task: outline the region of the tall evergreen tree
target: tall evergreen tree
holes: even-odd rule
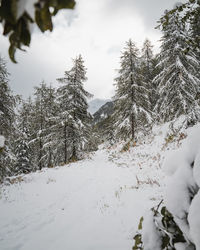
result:
[[[5,146],[3,152],[1,152],[0,163],[0,180],[5,176],[11,174],[12,174],[12,168],[14,159],[13,146],[14,137],[15,131],[14,124],[15,118],[15,114],[14,109],[16,105],[16,98],[12,93],[9,86],[8,81],[8,71],[7,71],[5,62],[0,56],[0,135],[2,135],[6,138],[5,142]]]
[[[35,91],[34,96],[35,94],[35,99],[32,112],[32,129],[33,133],[32,134],[31,147],[33,148],[35,165],[39,167],[37,168],[40,170],[44,167],[43,156],[44,153],[43,150],[44,136],[43,131],[45,127],[45,117],[44,104],[45,106],[44,97],[45,93],[43,86],[43,82],[39,87],[35,87]]]
[[[169,121],[180,116],[184,114],[187,115],[188,124],[194,122],[200,118],[200,114],[198,106],[196,99],[197,94],[199,91],[200,81],[197,77],[200,66],[195,53],[191,50],[185,53],[185,48],[187,45],[187,33],[184,26],[179,19],[179,14],[175,12],[169,15],[168,26],[162,26],[162,30],[163,34],[161,41],[162,41],[159,66],[160,64],[162,66],[162,70],[159,75],[155,77],[154,82],[159,85],[159,89],[160,99],[157,104],[156,109],[159,115],[159,119],[165,121]]]
[[[24,127],[24,129],[23,131],[19,131],[18,136],[19,136],[17,140],[16,141],[15,155],[16,155],[15,171],[15,174],[28,173],[32,171],[34,171],[33,170],[30,159],[30,149],[28,139],[27,132]]]
[[[43,81],[39,87],[35,87],[35,98],[32,109],[31,114],[31,132],[32,130],[30,144],[33,152],[34,152],[34,163],[40,170],[44,167],[49,167],[53,165],[52,145],[54,141],[52,136],[53,130],[53,123],[52,119],[55,112],[55,103],[54,105],[55,97],[55,91],[52,87],[48,87]]]
[[[190,23],[189,27],[188,36],[190,39],[189,44],[191,45],[188,48],[189,51],[193,51],[193,52],[196,56],[196,57],[200,64],[200,27],[200,14],[199,16],[200,10],[200,3],[199,6],[196,6],[196,9],[198,9],[198,11],[194,11],[194,13],[191,19],[190,18]],[[200,80],[200,72],[198,69],[198,77]],[[198,95],[199,103],[200,105],[200,92]]]
[[[0,57],[0,134],[7,136],[10,134],[10,129],[11,129],[13,125],[14,115],[15,99],[10,89],[8,82],[8,75],[9,75],[7,70],[5,61]]]
[[[51,86],[52,85],[48,86],[45,85],[45,95],[44,100],[45,98],[45,103],[44,107],[45,113],[45,128],[43,129],[44,145],[43,143],[44,154],[43,158],[44,164],[47,167],[51,167],[58,163],[60,163],[56,161],[58,152],[57,147],[56,132],[57,122],[58,124],[57,117],[57,113],[59,110],[56,100],[56,89]]]
[[[144,42],[142,49],[141,62],[141,72],[144,77],[145,82],[148,84],[149,94],[149,99],[151,103],[151,110],[153,113],[153,110],[157,101],[158,96],[157,95],[157,87],[153,81],[154,77],[156,76],[157,70],[155,69],[156,65],[157,58],[153,55],[153,46],[148,38]]]
[[[32,138],[33,130],[32,114],[33,108],[32,110],[33,105],[30,97],[27,101],[22,101],[22,103],[18,111],[17,120],[17,138],[14,145],[15,145],[15,153],[16,157],[15,170],[14,169],[15,174],[28,173],[35,170],[36,168],[33,163],[34,155],[33,149],[32,148],[30,142]]]
[[[138,54],[138,50],[133,42],[130,40],[126,43],[126,47],[125,47],[121,57],[121,67],[118,72],[119,76],[115,79],[116,83],[116,92],[114,98],[115,109],[114,116],[116,121],[115,125],[117,133],[117,136],[124,139],[128,138],[135,139],[135,133],[144,128],[149,123],[151,119],[150,110],[149,93],[148,88],[148,84],[141,73],[139,56]]]
[[[60,142],[64,152],[64,163],[69,159],[75,160],[79,158],[79,154],[84,148],[88,141],[89,136],[90,132],[90,123],[91,117],[87,110],[88,109],[87,98],[93,96],[85,90],[82,84],[87,80],[86,75],[86,71],[82,57],[80,55],[75,59],[73,61],[73,66],[70,71],[65,71],[65,77],[58,79],[59,83],[63,85],[58,89],[58,101],[60,108],[59,116],[61,133],[62,135]]]

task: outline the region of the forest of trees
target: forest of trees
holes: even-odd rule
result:
[[[127,41],[120,57],[120,67],[114,80],[115,92],[113,99],[114,111],[107,121],[101,124],[104,128],[103,139],[113,143],[119,141],[137,143],[138,136],[150,134],[153,126],[158,123],[173,122],[182,116],[183,120],[182,126],[186,128],[195,124],[200,121],[200,49],[199,42],[200,32],[199,25],[200,21],[199,6],[189,9],[184,17],[182,11],[187,5],[167,13],[160,19],[160,28],[162,32],[160,53],[154,55],[151,41],[146,39],[140,51],[132,39]],[[56,88],[43,82],[39,86],[35,87],[34,96],[24,100],[19,96],[14,95],[9,86],[9,73],[4,59],[0,57],[0,136],[5,138],[5,145],[0,147],[0,183],[6,177],[21,174],[26,174],[47,167],[62,165],[84,158],[84,154],[97,149],[97,144],[103,140],[98,139],[99,135],[93,123],[93,117],[88,111],[88,99],[93,96],[84,89],[84,84],[87,80],[83,58],[79,55],[74,59],[72,68],[64,72],[64,76],[58,79],[59,86]],[[152,210],[154,219],[155,227],[162,242],[162,249],[175,249],[174,244],[178,242],[186,242],[188,249],[195,249],[191,240],[179,227],[165,207],[160,210]],[[135,237],[135,245],[132,249],[143,249],[142,235],[138,233]],[[199,188],[195,185],[187,192],[190,199],[190,205]],[[198,164],[194,161],[189,164],[190,172]],[[10,56],[14,61],[14,51],[21,43],[15,47]],[[184,222],[188,225],[188,218],[185,212]],[[138,228],[141,229],[143,217]],[[190,22],[185,23],[190,17]],[[191,0],[189,5],[195,2]],[[173,229],[173,234],[169,229]]]
[[[154,123],[172,121],[184,114],[185,120],[182,126],[190,126],[200,120],[200,77],[199,72],[200,64],[199,60],[200,56],[199,49],[192,47],[186,52],[184,47],[188,46],[187,37],[196,37],[196,30],[194,25],[186,26],[182,24],[179,12],[168,13],[168,26],[162,26],[161,51],[158,55],[153,55],[153,46],[150,41],[146,39],[140,52],[133,40],[127,41],[121,55],[120,62],[120,68],[115,79],[115,94],[113,98],[114,112],[105,125],[104,137],[110,141],[129,140],[136,142],[139,134],[149,134]],[[59,85],[57,89],[42,82],[35,90],[33,99],[23,100],[18,96],[14,96],[9,86],[9,74],[4,59],[0,58],[0,123],[0,134],[6,138],[5,146],[0,159],[0,177],[2,181],[5,176],[14,175],[39,170],[45,167],[51,167],[80,159],[84,152],[96,149],[98,133],[92,128],[92,117],[88,110],[88,99],[93,96],[85,90],[83,85],[87,78],[83,58],[79,55],[73,62],[73,67],[65,72],[63,77],[58,79]]]
[[[1,129],[0,134],[6,138],[5,142],[5,146],[1,154],[0,163],[0,179],[6,176],[14,175],[24,173],[28,173],[32,171],[40,170],[44,167],[51,167],[64,164],[70,161],[75,161],[81,158],[84,151],[91,151],[91,122],[92,118],[88,110],[87,99],[93,95],[84,90],[83,83],[87,80],[86,75],[86,71],[82,57],[78,56],[73,62],[73,66],[70,70],[66,71],[63,78],[58,79],[59,87],[56,89],[43,82],[37,87],[35,87],[34,95],[34,99],[23,100],[18,96],[13,95],[9,87],[8,80],[9,74],[8,74],[4,60],[0,58],[0,79],[1,83],[0,96],[0,115]]]

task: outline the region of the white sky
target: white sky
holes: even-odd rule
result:
[[[159,51],[159,44],[160,32],[154,29],[156,22],[163,13],[165,9],[171,9],[177,0],[84,0],[77,0],[77,4],[75,10],[65,10],[58,13],[54,20],[54,31],[43,34],[35,28],[33,34],[30,48],[28,48],[26,53],[20,51],[16,53],[17,64],[11,63],[7,56],[8,43],[7,39],[0,35],[0,53],[8,62],[7,66],[10,73],[10,82],[11,88],[18,94],[22,94],[25,98],[33,93],[33,87],[39,84],[42,80],[55,86],[57,85],[56,79],[63,76],[65,70],[69,70],[72,65],[70,60],[80,53],[85,61],[85,65],[88,70],[87,73],[88,80],[84,87],[97,98],[109,98],[114,94],[113,80],[117,74],[116,70],[119,66],[120,51],[122,50],[127,40],[131,38],[140,48],[145,38],[149,38],[154,46],[155,51]],[[0,31],[2,34],[2,27],[0,27]]]

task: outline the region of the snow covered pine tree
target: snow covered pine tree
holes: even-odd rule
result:
[[[161,26],[162,32],[163,32],[161,50],[159,57],[159,67],[161,64],[162,70],[154,79],[154,82],[159,85],[159,99],[156,106],[156,110],[159,116],[159,120],[166,122],[177,118],[181,115],[186,115],[186,119],[185,124],[188,125],[193,124],[200,119],[200,109],[196,99],[197,93],[199,93],[200,85],[200,81],[197,76],[200,67],[200,63],[197,59],[196,55],[192,49],[185,53],[185,49],[188,45],[187,40],[188,33],[180,20],[179,12],[168,14],[168,26]]]
[[[149,100],[149,96],[148,83],[145,82],[142,73],[141,75],[140,63],[139,59],[138,50],[133,42],[130,40],[126,43],[126,47],[125,47],[121,57],[121,67],[118,71],[119,76],[115,79],[116,83],[116,92],[114,98],[114,117],[115,121],[116,135],[118,138],[125,139],[131,138],[132,140],[136,140],[136,132],[143,130],[150,124],[152,119],[150,110],[151,106]]]
[[[58,101],[60,108],[58,120],[60,125],[58,132],[59,141],[59,145],[64,153],[64,162],[65,164],[68,160],[73,161],[79,158],[81,153],[85,148],[90,136],[90,128],[91,116],[87,110],[88,108],[87,99],[93,96],[83,88],[83,83],[87,80],[86,75],[86,71],[82,57],[80,55],[75,59],[73,61],[73,66],[70,71],[65,71],[65,76],[57,80],[63,85],[58,88]]]
[[[157,86],[153,80],[155,76],[159,73],[159,67],[156,67],[158,59],[157,60],[157,56],[154,56],[153,51],[153,46],[150,41],[151,40],[146,39],[144,42],[142,49],[141,58],[141,74],[143,75],[144,79],[144,81],[148,84],[149,96],[149,100],[151,104],[151,112],[155,111],[154,110],[154,108],[158,99],[157,90]]]
[[[15,115],[14,109],[16,104],[16,99],[13,95],[9,87],[8,82],[8,74],[4,60],[0,57],[0,135],[5,137],[5,144],[4,149],[0,154],[1,154],[0,161],[0,181],[7,175],[11,175],[12,173],[13,162],[14,158],[13,145],[15,131],[14,127]]]
[[[163,169],[168,177],[164,199],[164,204],[167,206],[161,208],[161,203],[140,219],[138,230],[140,231],[134,236],[135,244],[133,249],[144,249],[165,250],[169,249],[184,250],[200,250],[200,218],[199,214],[200,198],[200,142],[200,126],[198,124],[188,130],[188,137],[180,149],[175,151],[166,158],[163,165]],[[160,98],[157,107],[160,113],[160,120],[165,121],[170,121],[177,118],[181,115],[185,115],[186,126],[196,124],[200,117],[199,108],[197,94],[198,96],[200,82],[198,78],[199,63],[198,56],[198,49],[188,48],[188,41],[186,28],[180,20],[179,13],[174,11],[167,13],[168,21],[167,25],[162,24],[162,30],[164,34],[162,40],[161,52],[160,56],[162,68],[161,73],[154,79],[161,85]],[[189,33],[191,30],[191,26],[189,26]]]

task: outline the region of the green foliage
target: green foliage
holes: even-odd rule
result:
[[[165,139],[165,144],[167,144],[173,142],[175,136],[172,134],[168,134],[168,135]]]
[[[142,224],[144,219],[145,218],[141,217],[138,227],[138,230],[141,230],[142,228]]]
[[[142,244],[142,235],[139,233],[135,235],[133,239],[135,240],[135,244],[132,249],[132,250],[143,249],[142,246],[143,242]],[[145,218],[141,217],[139,222],[138,229],[138,230],[142,230],[142,224],[144,219]]]
[[[136,250],[141,249],[142,250],[143,249],[142,244],[142,238],[141,234],[137,234],[134,236],[135,244],[132,249],[132,250]]]
[[[156,230],[161,237],[161,249],[164,250],[170,250],[175,249],[175,244],[178,243],[186,243],[186,240],[182,232],[174,220],[172,214],[168,211],[166,207],[159,208],[161,203],[158,206],[151,209],[153,213],[153,220],[155,224],[156,228]],[[141,217],[138,227],[138,231],[134,238],[135,243],[132,249],[135,250],[143,250],[145,246],[144,247],[143,240],[143,235],[145,232],[145,228],[143,228],[143,223],[144,219],[145,218]],[[192,248],[193,245],[189,243]],[[151,234],[151,231],[147,233]]]
[[[3,36],[9,35],[9,43],[10,41],[9,54],[10,58],[15,64],[16,62],[15,57],[15,53],[17,49],[23,50],[21,46],[29,46],[31,41],[31,37],[30,24],[36,23],[42,32],[48,31],[46,30],[52,31],[53,29],[52,17],[56,15],[59,10],[64,9],[73,9],[75,5],[75,0],[39,0],[34,4],[35,14],[34,18],[30,16],[30,15],[26,10],[18,17],[18,0],[2,0],[0,4],[0,21],[3,25],[4,30],[3,31]]]

